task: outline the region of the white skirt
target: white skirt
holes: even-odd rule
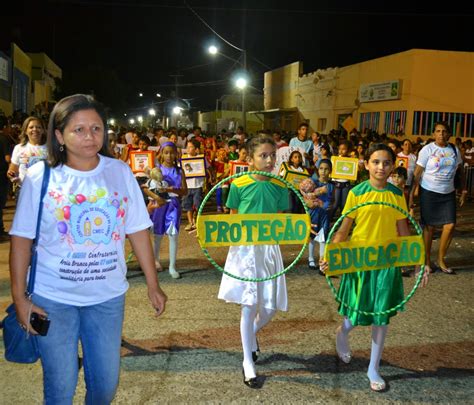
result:
[[[274,279],[260,282],[241,281],[223,274],[218,296],[218,298],[229,302],[252,306],[255,305],[269,309],[287,311],[288,307],[286,283],[284,274]],[[279,272],[284,269],[281,253],[278,245],[252,245],[250,246],[231,246],[229,251],[224,269],[227,272],[243,278],[266,278]]]

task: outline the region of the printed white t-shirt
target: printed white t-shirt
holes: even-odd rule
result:
[[[424,168],[424,171],[421,182],[421,187],[430,191],[443,194],[447,194],[454,191],[454,176],[458,165],[462,163],[461,153],[456,146],[457,157],[453,149],[450,145],[443,147],[437,146],[434,141],[422,148],[419,154],[416,164]]]
[[[47,158],[47,145],[33,145],[28,142],[27,144],[23,145],[18,144],[14,147],[11,159],[11,162],[19,167],[19,177],[21,182],[22,182],[29,168],[39,161]]]
[[[63,164],[51,169],[51,176],[44,202],[38,249],[38,260],[34,293],[57,302],[79,306],[94,305],[124,294],[128,288],[124,252],[125,236],[149,228],[152,224],[145,206],[140,189],[129,167],[122,161],[98,155],[100,159],[98,166],[90,171],[77,171]],[[23,184],[10,234],[30,239],[35,239],[36,225],[44,165],[39,164],[30,168]]]

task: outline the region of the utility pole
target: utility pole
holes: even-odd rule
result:
[[[178,98],[178,87],[179,87],[178,83],[179,77],[183,77],[183,75],[178,74],[178,71],[177,74],[171,75],[169,76],[172,77],[175,79],[175,99],[177,102]],[[171,118],[172,126],[175,126],[178,120],[178,119],[175,114],[171,113]]]

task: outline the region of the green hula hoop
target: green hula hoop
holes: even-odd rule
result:
[[[397,305],[385,311],[373,312],[363,311],[352,307],[348,304],[344,302],[337,296],[337,292],[329,276],[325,276],[328,284],[332,291],[337,302],[354,312],[365,315],[372,316],[386,315],[399,309],[403,306],[410,300],[417,289],[423,277],[425,265],[422,265],[417,279],[413,288],[407,296]],[[353,207],[340,217],[333,226],[329,234],[327,243],[329,243],[336,230],[345,217],[352,212],[362,207],[370,205],[382,205],[390,207],[397,210],[406,216],[414,226],[418,235],[422,235],[422,230],[414,218],[407,212],[401,208],[393,204],[385,202],[364,202]],[[378,271],[377,269],[372,271]]]
[[[294,191],[302,203],[306,214],[309,215],[308,208],[300,193],[291,183],[279,176],[271,173],[260,171],[253,171],[249,172],[242,172],[228,177],[222,180],[214,186],[204,198],[199,208],[196,220],[197,223],[206,203],[214,191],[222,184],[232,179],[240,177],[244,175],[252,174],[261,175],[276,179],[287,185],[290,189]],[[281,271],[273,275],[262,278],[243,278],[225,271],[222,267],[213,260],[208,251],[201,243],[199,237],[198,239],[201,249],[207,258],[215,268],[224,274],[240,281],[253,282],[262,282],[274,279],[286,273],[293,268],[300,259],[303,254],[308,242],[305,242],[299,253],[292,263]]]

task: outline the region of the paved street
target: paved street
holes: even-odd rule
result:
[[[287,276],[290,310],[286,313],[279,313],[258,337],[262,353],[256,366],[264,384],[262,390],[252,390],[243,385],[241,371],[242,359],[239,330],[239,307],[216,300],[221,273],[212,268],[200,250],[194,234],[180,233],[178,253],[178,268],[184,277],[174,281],[166,272],[160,274],[161,283],[169,298],[167,310],[161,318],[155,319],[148,303],[144,279],[135,262],[131,262],[129,274],[130,288],[128,293],[123,338],[121,381],[115,404],[196,403],[428,403],[463,404],[474,403],[473,355],[474,261],[474,203],[470,202],[458,215],[458,225],[447,262],[455,268],[457,275],[433,274],[428,287],[417,291],[404,312],[391,320],[380,372],[388,381],[390,389],[384,394],[371,393],[366,375],[370,350],[370,328],[359,327],[350,335],[354,357],[350,365],[342,364],[335,355],[335,330],[340,321],[335,300],[324,278],[306,268],[307,254]],[[0,357],[1,404],[40,404],[42,396],[41,365],[16,365],[3,361],[3,343],[0,343]],[[8,242],[0,245],[0,309],[2,313],[10,301],[8,273]],[[283,248],[285,261],[290,262],[298,252],[296,248]],[[83,372],[75,403],[82,403],[84,395]],[[225,249],[214,249],[211,254],[223,261]],[[414,277],[405,279],[406,292],[413,288]],[[13,209],[11,202],[6,212],[6,220],[11,220]],[[162,265],[167,266],[167,254],[163,253]],[[162,249],[165,253],[168,245],[164,241]]]

